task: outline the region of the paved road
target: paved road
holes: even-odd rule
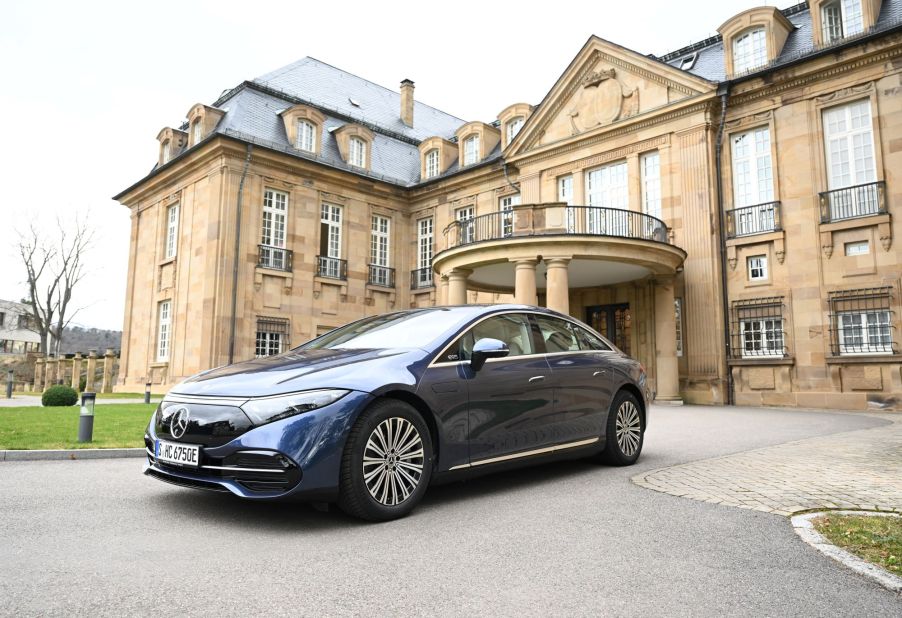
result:
[[[0,463],[0,615],[68,615],[235,614],[528,615],[899,615],[901,598],[845,569],[798,540],[786,517],[688,500],[638,487],[629,478],[642,471],[814,436],[886,425],[887,421],[863,415],[689,407],[655,409],[643,459],[633,468],[616,469],[585,462],[562,463],[436,488],[411,518],[379,525],[360,524],[337,513],[320,513],[302,506],[257,504],[176,488],[139,476],[135,460]]]
[[[9,407],[42,407],[41,397],[37,395],[25,395],[17,392],[12,399],[6,399],[4,390],[4,395],[0,400],[0,408]],[[144,403],[143,397],[141,398],[117,399],[99,399],[94,402],[98,405],[117,404],[127,404]],[[160,395],[155,395],[151,399],[152,403],[158,403],[161,399]]]

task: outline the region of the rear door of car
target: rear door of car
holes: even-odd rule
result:
[[[565,443],[594,438],[602,436],[611,400],[612,376],[610,349],[596,336],[597,343],[593,343],[585,330],[566,320],[549,315],[533,314],[534,320],[551,369],[554,388],[555,433]]]

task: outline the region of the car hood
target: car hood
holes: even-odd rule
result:
[[[169,393],[187,395],[237,397],[266,396],[319,388],[339,388],[371,392],[388,384],[400,384],[415,385],[419,372],[418,368],[428,356],[426,351],[419,349],[316,349],[312,350],[296,350],[213,369],[194,375],[175,386]]]

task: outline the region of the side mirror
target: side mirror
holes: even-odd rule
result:
[[[480,371],[488,358],[502,358],[508,356],[510,352],[507,344],[499,340],[490,338],[484,338],[477,341],[474,346],[471,356],[470,366],[475,371]]]

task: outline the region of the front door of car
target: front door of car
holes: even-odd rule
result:
[[[534,450],[554,444],[558,440],[553,430],[554,412],[550,369],[544,356],[534,349],[534,336],[531,323],[525,314],[508,313],[489,317],[476,324],[458,340],[463,372],[467,377],[469,400],[469,430],[470,460],[472,464],[491,459]],[[477,372],[470,366],[469,362],[474,343],[483,337],[501,340],[510,350],[505,358],[489,359]]]
[[[552,373],[555,390],[555,416],[556,432],[564,443],[603,437],[611,400],[612,376],[613,369],[609,356],[612,352],[602,340],[568,321],[555,317],[534,314]]]

